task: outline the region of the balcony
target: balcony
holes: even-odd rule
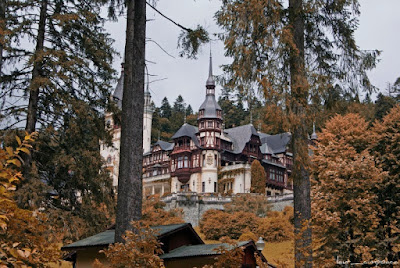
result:
[[[171,154],[171,155],[179,153],[187,152],[190,153],[191,151],[191,150],[190,146],[175,146]]]

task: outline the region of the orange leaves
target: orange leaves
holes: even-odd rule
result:
[[[165,204],[160,199],[158,195],[148,197],[143,203],[142,210],[142,223],[154,226],[157,225],[162,225],[173,224],[184,223],[182,210],[178,209],[172,209],[168,211],[164,210]]]
[[[4,149],[0,148],[0,267],[7,267],[11,266],[18,267],[27,267],[41,265],[47,262],[58,259],[58,251],[55,245],[51,243],[49,235],[44,235],[48,229],[43,225],[41,215],[37,213],[35,217],[31,211],[18,208],[13,197],[13,192],[17,183],[22,179],[22,175],[19,169],[22,163],[21,153],[29,153],[30,144],[35,138],[37,133],[26,135],[22,142],[19,137],[16,138],[18,146],[14,151],[10,146]]]
[[[292,238],[293,228],[291,221],[293,217],[293,209],[285,208],[285,210],[281,212],[274,211],[272,212],[268,212],[267,216],[263,218],[258,217],[253,213],[241,211],[232,212],[228,213],[224,211],[212,210],[205,212],[201,221],[200,226],[201,231],[208,240],[217,240],[223,237],[229,237],[233,239],[241,239],[253,237],[262,237],[267,241],[274,242],[290,240]]]
[[[251,188],[251,192],[254,193],[265,194],[266,175],[265,171],[263,167],[258,160],[254,160],[251,165],[251,183],[252,187]]]
[[[377,242],[376,232],[378,227],[381,210],[375,190],[377,186],[381,184],[386,175],[376,164],[375,158],[370,154],[369,150],[372,134],[366,121],[357,114],[348,114],[344,116],[338,115],[326,123],[326,127],[319,136],[318,144],[314,149],[313,163],[312,170],[314,175],[312,188],[313,230],[315,238],[315,258],[317,262],[333,261],[332,256],[337,255],[344,259],[352,258],[353,261],[361,261],[371,259],[373,249],[368,246]]]
[[[102,251],[106,256],[111,265],[105,266],[96,261],[96,267],[140,267],[147,268],[164,267],[163,262],[158,256],[162,253],[160,242],[157,239],[156,232],[147,225],[141,222],[132,222],[132,225],[135,231],[127,231],[124,237],[125,243],[116,243],[111,245],[106,249]]]

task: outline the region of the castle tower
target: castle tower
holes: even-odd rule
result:
[[[151,145],[151,135],[152,121],[153,109],[151,105],[151,97],[148,84],[144,94],[144,104],[143,125],[143,152],[145,153],[150,151]]]
[[[113,136],[113,147],[108,147],[102,142],[100,152],[106,162],[106,165],[112,175],[113,181],[113,186],[117,186],[118,182],[119,162],[120,136],[121,134],[121,129],[119,125],[115,124],[112,113],[106,113],[105,117],[106,123],[106,127],[111,130],[112,128]],[[152,119],[153,111],[151,103],[151,95],[148,86],[147,87],[144,94],[144,104],[143,127],[143,152],[147,152],[150,151],[151,141],[151,135]],[[122,104],[124,81],[124,65],[122,62],[121,67],[121,74],[118,80],[117,84],[111,97],[120,109],[122,109]]]
[[[217,187],[218,179],[217,172],[220,159],[221,142],[220,139],[222,131],[222,125],[223,121],[222,116],[222,110],[215,98],[215,82],[212,71],[212,57],[210,51],[209,74],[206,84],[206,98],[202,105],[200,106],[198,116],[198,135],[202,149],[202,171],[201,186],[202,192],[217,192]]]

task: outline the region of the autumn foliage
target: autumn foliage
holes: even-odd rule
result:
[[[395,142],[398,131],[400,120],[398,107],[381,122],[376,122],[372,130],[365,120],[356,114],[338,115],[328,121],[319,138],[317,146],[313,150],[313,182],[312,186],[313,206],[313,221],[315,264],[320,265],[333,265],[336,261],[335,256],[344,261],[357,262],[388,259],[395,260],[399,242],[396,214],[399,202],[394,199],[399,195],[397,172],[390,173],[399,156],[399,151],[394,150],[399,146]],[[394,162],[387,161],[390,157]]]
[[[268,212],[266,217],[257,217],[254,213],[241,211],[235,212],[229,212],[217,210],[210,210],[204,213],[203,217],[200,223],[200,228],[206,239],[214,240],[218,240],[223,237],[228,237],[232,239],[246,240],[248,238],[254,239],[260,237],[267,241],[276,242],[288,240],[292,239],[293,227],[292,223],[293,217],[293,208],[285,208],[285,210],[281,212],[276,211]]]
[[[229,213],[240,212],[240,211],[245,212],[249,212],[253,213],[259,217],[265,217],[268,211],[270,210],[271,206],[268,201],[265,195],[253,194],[237,194],[232,197],[232,202],[228,203],[224,205],[224,211]]]
[[[183,213],[181,209],[172,209],[168,211],[164,209],[166,204],[160,200],[160,198],[157,194],[152,196],[148,197],[143,201],[142,210],[142,218],[141,222],[148,225],[153,226],[162,225],[175,224],[184,223],[183,217]]]
[[[115,243],[111,245],[106,249],[102,251],[105,255],[108,261],[107,265],[102,264],[97,259],[94,265],[96,268],[109,267],[138,267],[149,268],[164,267],[163,262],[158,256],[163,253],[160,243],[157,238],[157,233],[149,225],[142,222],[132,222],[135,231],[126,231],[124,238],[125,243]]]
[[[264,169],[260,162],[258,160],[254,160],[251,165],[251,191],[252,193],[265,194],[266,180],[266,174]]]
[[[59,255],[59,246],[54,243],[54,236],[50,233],[46,222],[47,218],[39,212],[22,209],[18,208],[13,198],[16,186],[23,178],[20,170],[22,163],[21,153],[30,154],[31,144],[34,140],[36,133],[25,136],[24,141],[17,137],[18,147],[14,149],[10,147],[0,148],[0,266],[11,267],[41,267],[50,262],[58,261]]]

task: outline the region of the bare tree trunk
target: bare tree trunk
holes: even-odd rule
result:
[[[25,130],[29,133],[34,132],[36,128],[37,116],[37,111],[39,96],[40,87],[37,80],[41,77],[42,67],[42,61],[41,59],[44,47],[46,20],[48,0],[43,0],[41,4],[40,14],[39,18],[38,31],[36,42],[36,47],[34,55],[34,64],[30,86],[30,94],[27,115],[27,120]]]
[[[127,30],[126,35],[125,58],[124,84],[122,106],[121,133],[120,158],[120,162],[118,184],[118,194],[116,223],[115,242],[123,242],[122,237],[126,230],[132,230],[131,221],[141,220],[142,208],[142,188],[143,126],[144,92],[145,48],[146,18],[146,0],[127,0]]]
[[[6,4],[6,0],[4,0],[0,2],[0,83],[2,80],[2,68],[3,60],[4,36],[2,33],[4,32],[6,24],[5,21],[5,14]]]
[[[306,110],[308,95],[308,85],[305,73],[304,44],[304,27],[303,0],[289,0],[289,18],[292,29],[293,39],[295,47],[292,48],[290,59],[292,109],[295,116],[295,122],[293,122],[293,137],[292,147],[294,159],[293,181],[294,195],[294,216],[295,238],[295,263],[296,267],[312,267],[312,254],[311,241],[312,241],[310,224],[311,216],[310,181],[308,167],[308,137],[306,127]]]

